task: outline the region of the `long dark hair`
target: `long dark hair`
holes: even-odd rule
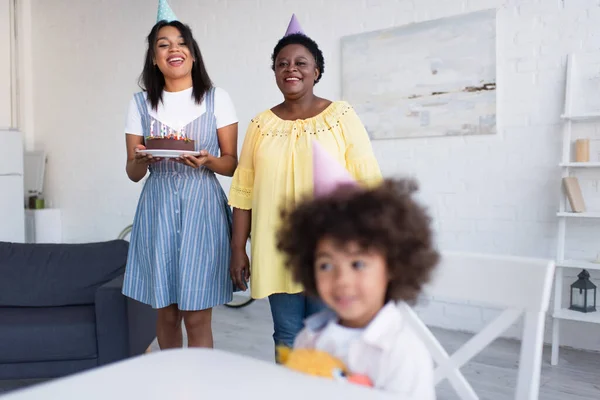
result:
[[[168,22],[163,20],[158,22],[152,29],[147,38],[148,47],[145,59],[143,71],[139,79],[139,87],[147,92],[148,98],[153,108],[157,109],[158,105],[162,100],[162,95],[165,84],[164,76],[157,66],[154,65],[153,61],[155,57],[155,45],[158,33],[160,29],[166,26],[172,26],[179,30],[184,41],[188,47],[194,60],[191,73],[193,84],[193,96],[198,105],[202,102],[204,95],[212,86],[212,82],[206,70],[200,50],[189,26],[177,21]]]

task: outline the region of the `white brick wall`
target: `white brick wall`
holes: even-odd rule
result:
[[[384,175],[415,174],[422,183],[421,197],[432,208],[440,245],[444,249],[554,257],[556,233],[555,213],[560,185],[558,164],[561,140],[559,117],[563,104],[565,55],[572,51],[597,49],[600,36],[600,8],[597,0],[316,0],[293,1],[239,0],[219,1],[169,0],[175,12],[193,27],[214,81],[230,92],[238,109],[240,120],[240,145],[249,119],[256,113],[281,101],[269,67],[271,50],[284,31],[292,12],[296,13],[306,32],[318,41],[326,56],[326,70],[317,94],[334,99],[340,96],[340,36],[494,7],[498,7],[498,134],[493,136],[415,139],[373,142]],[[123,127],[127,105],[142,64],[145,37],[155,19],[155,4],[146,0],[87,0],[83,2],[57,0],[33,2],[33,39],[36,134],[27,141],[49,152],[47,195],[50,202],[63,209],[66,240],[77,242],[114,238],[133,217],[140,186],[128,181],[123,170],[125,157]],[[476,329],[495,315],[493,311],[470,306],[434,302],[422,311],[429,323],[451,328]],[[584,221],[575,224],[568,254],[588,256],[600,251],[600,227]],[[563,344],[600,350],[600,329],[595,325],[564,322]],[[600,210],[598,175],[583,186],[588,204]],[[600,135],[597,127],[584,129],[580,134]],[[226,189],[230,180],[221,179]]]

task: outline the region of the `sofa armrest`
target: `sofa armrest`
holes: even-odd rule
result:
[[[156,329],[157,311],[149,306],[129,298],[122,294],[122,288],[124,276],[122,275],[100,286],[96,294],[96,315],[98,350],[98,364],[101,365],[144,353],[156,336]]]
[[[121,275],[104,284],[97,289],[95,297],[96,327],[98,354],[98,365],[102,365],[127,358],[129,354],[129,337],[127,303],[127,298],[121,293],[124,275]]]
[[[129,327],[129,356],[135,356],[144,353],[156,337],[157,310],[148,305],[142,303],[127,297],[127,303]]]

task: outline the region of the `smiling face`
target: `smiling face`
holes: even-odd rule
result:
[[[385,304],[387,290],[389,282],[386,259],[379,251],[362,249],[356,242],[351,242],[342,247],[329,238],[322,238],[317,245],[314,268],[317,291],[320,297],[338,316],[342,325],[350,327],[365,327]]]
[[[166,80],[175,80],[185,78],[191,79],[191,72],[194,60],[189,47],[182,37],[180,31],[176,28],[172,26],[164,26],[158,32],[154,50],[154,57],[153,61],[158,67],[164,76]]]
[[[307,48],[299,44],[291,44],[282,48],[275,59],[274,66],[275,75],[277,84],[284,97],[289,98],[299,98],[308,93],[312,93],[315,82],[319,75],[319,71],[317,67],[313,56]]]

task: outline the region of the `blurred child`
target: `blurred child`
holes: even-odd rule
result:
[[[438,262],[439,256],[433,244],[430,220],[425,210],[411,197],[418,187],[413,180],[386,180],[375,188],[362,188],[350,178],[348,173],[314,141],[313,145],[314,183],[315,197],[300,204],[292,211],[283,213],[283,224],[278,236],[278,247],[284,254],[296,280],[303,285],[308,295],[319,296],[330,309],[307,318],[304,328],[295,341],[294,348],[310,348],[324,351],[342,360],[352,373],[367,376],[375,388],[421,400],[436,399],[433,378],[433,361],[427,349],[406,319],[406,305],[414,302]]]

